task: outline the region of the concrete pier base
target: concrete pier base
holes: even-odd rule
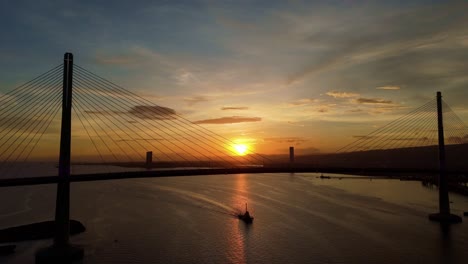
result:
[[[460,216],[448,213],[449,214],[439,213],[429,214],[429,219],[432,221],[434,221],[442,223],[458,223],[462,222],[462,218]]]
[[[66,264],[81,260],[84,256],[84,249],[76,245],[57,246],[53,245],[46,248],[41,249],[36,253],[35,260],[35,264],[57,263],[61,263]]]

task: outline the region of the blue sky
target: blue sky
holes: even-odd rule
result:
[[[0,24],[2,35],[0,43],[0,92],[5,92],[60,63],[64,52],[74,52],[76,63],[145,97],[157,104],[172,108],[184,116],[228,137],[241,138],[256,144],[259,150],[267,151],[266,145],[277,144],[268,152],[276,152],[292,143],[305,150],[331,151],[352,140],[354,136],[365,134],[433,98],[438,90],[442,91],[445,99],[464,121],[468,121],[466,102],[468,90],[468,19],[465,15],[468,5],[463,1],[163,1],[5,1],[0,2]],[[238,124],[228,124],[233,117],[240,117]]]

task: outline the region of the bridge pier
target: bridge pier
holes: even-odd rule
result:
[[[70,229],[70,218],[69,214],[70,208],[70,169],[71,147],[71,122],[72,100],[73,62],[73,57],[72,53],[66,53],[64,54],[63,92],[61,130],[59,166],[56,202],[55,223],[55,231],[54,242],[52,246],[39,250],[36,254],[36,263],[66,263],[83,258],[84,250],[69,243]]]
[[[443,117],[442,104],[442,99],[441,92],[437,92],[437,106],[438,128],[439,154],[439,177],[438,181],[439,199],[439,213],[430,214],[428,218],[432,221],[437,221],[443,223],[457,223],[462,221],[461,217],[450,213],[449,197],[448,190],[448,184],[446,172],[445,146],[444,139]]]

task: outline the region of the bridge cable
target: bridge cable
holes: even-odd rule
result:
[[[128,94],[132,95],[133,97],[137,97],[132,93],[124,90],[125,94],[127,94],[128,97]],[[141,102],[143,102],[147,103],[147,101],[143,99],[143,101],[139,96],[138,99],[138,103],[139,101],[141,105]],[[167,112],[167,109],[165,112],[162,112],[167,115],[174,114],[171,112]],[[118,89],[119,89],[121,93],[122,93],[120,86]],[[158,111],[152,111],[155,113]],[[159,111],[159,115],[161,112],[162,111]],[[151,105],[153,105],[152,102]],[[151,109],[154,110],[154,109],[155,108]],[[160,108],[159,108],[157,109],[162,109]]]
[[[122,113],[128,115],[134,121],[136,120],[129,114],[127,109],[123,109],[123,111],[119,113]],[[212,155],[216,156],[216,155],[207,149],[203,146],[197,145],[200,147],[204,149],[208,152],[211,152]],[[178,135],[184,138],[184,139],[188,139],[185,136],[181,135],[173,130],[171,131]],[[186,144],[185,145],[185,146],[190,148],[195,151],[193,148]],[[203,155],[208,158],[210,158],[200,152],[196,151],[198,153]],[[118,106],[122,105],[117,103],[113,106],[117,105]],[[171,128],[166,126],[165,127],[171,130]],[[179,128],[178,131],[181,131]],[[139,123],[142,125],[144,124]],[[108,97],[105,98],[108,99]],[[161,136],[160,134],[159,136]]]
[[[128,110],[126,109],[124,109],[124,110],[123,114],[124,113],[128,114]],[[186,140],[187,138],[177,133],[176,134],[178,135],[185,138]],[[170,129],[171,131],[171,128],[164,125],[163,125],[164,127]],[[183,130],[177,129],[178,131],[182,131]],[[185,144],[185,145],[190,147],[189,145]],[[173,129],[172,132],[175,132]],[[150,124],[152,123],[147,122]],[[203,146],[199,146],[202,147],[203,149]],[[197,153],[201,154],[200,152]],[[204,148],[205,150],[207,149],[205,148]],[[212,152],[211,153],[214,155]],[[120,105],[119,103],[118,105]],[[148,117],[149,119],[149,116]]]

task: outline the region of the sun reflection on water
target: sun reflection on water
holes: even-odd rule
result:
[[[247,262],[246,253],[246,239],[248,234],[246,230],[250,227],[243,222],[238,219],[232,219],[235,221],[232,221],[229,239],[230,251],[228,254],[231,263],[237,263],[244,264]],[[246,196],[247,190],[246,175],[241,174],[236,176],[235,192],[233,194],[233,200],[240,212],[244,209],[245,204],[248,200]]]

